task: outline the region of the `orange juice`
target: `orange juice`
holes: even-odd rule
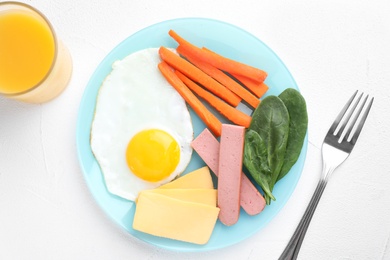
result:
[[[48,73],[53,63],[55,55],[55,40],[49,26],[29,13],[21,11],[10,12],[0,15],[0,92],[10,94],[23,92],[37,85],[43,80]]]
[[[56,37],[53,29],[49,22],[40,12],[28,5],[15,2],[0,2],[0,94],[16,99],[28,102],[37,103],[45,102],[55,97],[64,89],[68,82],[71,74],[71,59],[68,51]]]

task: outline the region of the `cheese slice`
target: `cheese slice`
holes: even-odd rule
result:
[[[217,204],[217,190],[215,189],[153,189],[149,190],[145,190],[140,193],[154,193],[167,196],[176,199],[183,200],[183,201],[199,203],[208,205],[212,206],[216,206]]]
[[[208,167],[206,166],[205,166],[180,177],[170,182],[159,187],[158,189],[212,189],[214,188],[210,172]]]
[[[218,217],[219,211],[217,207],[204,204],[191,202],[180,200],[163,195],[151,192],[146,192],[140,194],[136,208],[133,224],[133,229],[153,235],[192,243],[199,244],[206,244],[210,238]]]

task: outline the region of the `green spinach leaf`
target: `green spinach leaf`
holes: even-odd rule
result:
[[[245,135],[244,158],[244,164],[253,178],[261,187],[264,192],[264,195],[268,205],[270,200],[270,199],[275,200],[269,185],[271,181],[271,171],[268,165],[267,156],[267,149],[264,141],[257,132],[252,130],[248,130]]]
[[[278,178],[281,169],[283,165],[287,143],[289,128],[289,114],[287,109],[282,100],[276,96],[269,96],[264,98],[260,104],[255,110],[252,116],[252,120],[249,129],[257,132],[264,141],[267,149],[267,158],[271,173],[271,180],[269,184],[271,191]]]
[[[289,124],[289,132],[288,139],[284,161],[283,165],[278,177],[277,181],[284,177],[289,171],[294,164],[295,164],[299,157],[303,144],[306,135],[308,124],[308,117],[305,100],[301,94],[297,90],[289,88],[280,93],[279,97],[285,105],[288,111],[290,119]]]

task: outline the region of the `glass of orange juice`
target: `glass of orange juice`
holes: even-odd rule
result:
[[[26,4],[17,2],[0,2],[0,94],[4,96],[26,102],[35,103],[41,103],[49,101],[58,96],[66,87],[70,79],[72,71],[72,61],[68,50],[57,37],[53,28],[49,21],[41,12]]]

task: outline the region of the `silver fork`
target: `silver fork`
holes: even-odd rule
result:
[[[358,91],[356,91],[341,111],[333,123],[325,137],[322,146],[322,155],[323,167],[321,177],[314,193],[302,218],[288,244],[279,259],[280,260],[284,260],[297,259],[298,254],[307,230],[315,210],[328,181],[331,175],[336,168],[345,161],[351,152],[360,134],[373,102],[374,98],[370,98],[370,100],[367,104],[368,96],[367,94],[363,100],[361,100],[363,93],[357,96]]]

